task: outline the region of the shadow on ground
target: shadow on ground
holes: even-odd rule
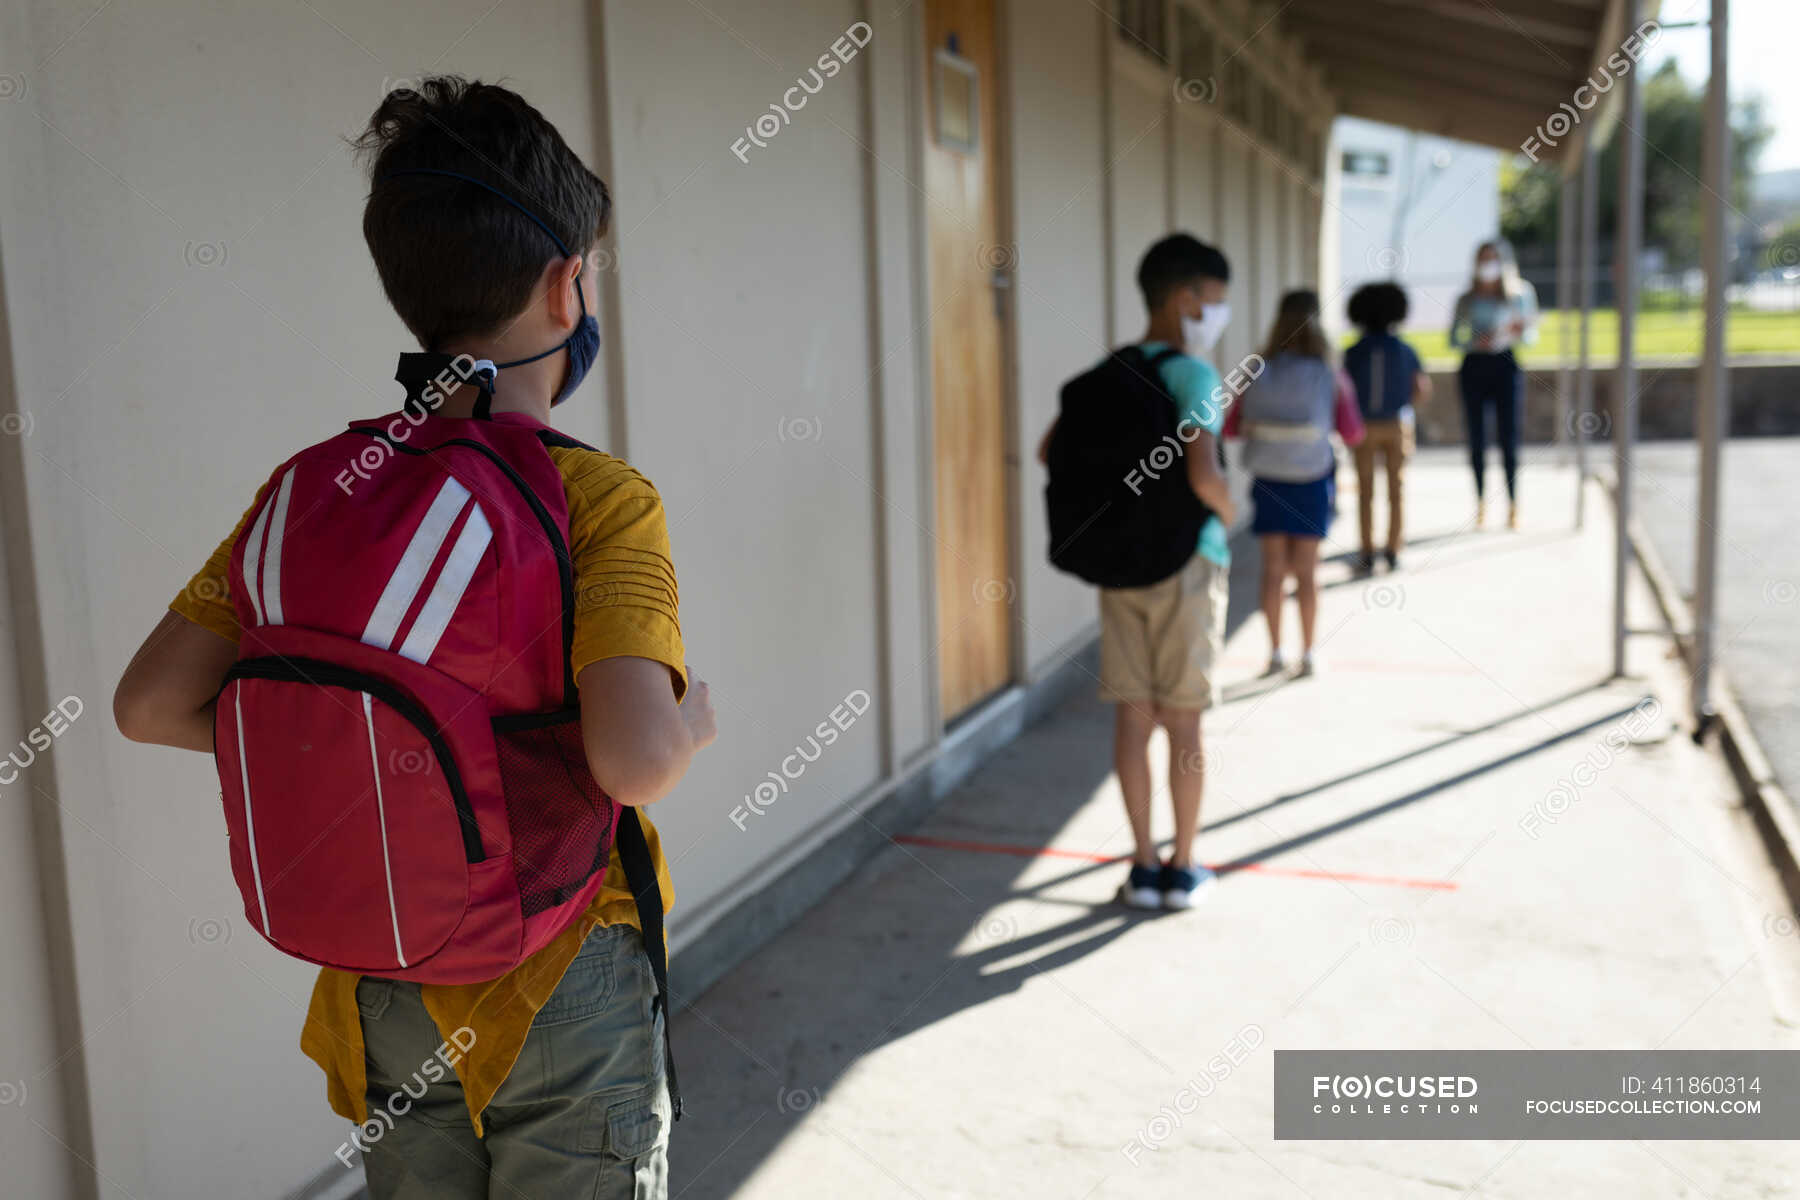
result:
[[[959,836],[1022,849],[1020,855],[948,853],[894,842],[792,927],[736,968],[677,1015],[675,1032],[689,1112],[672,1136],[671,1195],[696,1200],[734,1195],[807,1116],[811,1127],[857,1147],[813,1109],[861,1059],[943,1019],[1017,991],[1028,981],[1097,952],[1161,916],[1046,897],[1043,892],[1075,876],[1118,868],[1110,861],[1076,861],[1047,880],[1040,870],[1026,883],[1030,849],[1048,844],[1110,776],[1111,727],[1091,693],[1074,698],[970,777],[950,799]],[[1555,736],[1220,865],[1222,870],[1239,870],[1424,800],[1476,775],[1614,722],[1628,707]],[[1595,690],[1585,686],[1508,716],[1223,818],[1221,826],[1352,780],[1372,776],[1476,734],[1568,702]],[[1258,555],[1251,538],[1242,535],[1234,541],[1227,637],[1235,635],[1257,610]],[[1025,897],[1070,906],[1066,919],[1023,935],[1003,913],[1005,903]],[[906,1073],[954,1104],[960,1062],[934,1061],[924,1049]],[[999,1048],[999,1057],[1044,1055],[1041,1033],[1025,1028],[997,1032],[1018,1044]],[[1449,535],[1430,540],[1440,549],[1455,544],[1458,553],[1504,552],[1507,544]]]
[[[675,1033],[689,1113],[673,1132],[670,1194],[689,1200],[731,1196],[858,1059],[925,1026],[1018,989],[1027,979],[1091,953],[1132,929],[1117,909],[1082,907],[1062,923],[1023,937],[989,912],[1008,900],[1030,860],[1002,855],[943,854],[895,843],[794,926],[725,977],[676,1018]],[[1033,732],[1064,743],[1054,766],[1029,754],[1030,736],[1006,748],[956,791],[959,829],[985,832],[1008,843],[1046,844],[1110,774],[1110,722],[1096,721],[1092,697],[1066,704]],[[960,1071],[956,1062],[920,1062],[916,1072],[922,1087],[947,1085]],[[1016,800],[1021,775],[1042,803],[1022,812]],[[1019,1030],[1018,1054],[1042,1053],[1029,1030]],[[1068,761],[1089,764],[1089,773],[1074,778],[1060,768]],[[815,947],[831,947],[837,956],[827,960],[813,954]],[[993,785],[996,778],[1011,778],[1004,794]]]

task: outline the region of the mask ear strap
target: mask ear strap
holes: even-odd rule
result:
[[[378,178],[375,182],[406,175],[429,175],[450,178],[474,185],[488,192],[516,209],[544,231],[566,258],[570,252],[560,236],[537,214],[513,197],[481,180],[460,172],[429,168],[404,168],[388,172]]]

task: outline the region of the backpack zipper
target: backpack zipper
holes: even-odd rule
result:
[[[384,703],[420,732],[429,744],[450,789],[458,819],[467,862],[473,864],[486,860],[477,820],[447,743],[425,709],[395,685],[353,669],[315,659],[278,656],[262,656],[239,661],[227,672],[226,683],[236,679],[255,679],[335,687],[364,692]]]

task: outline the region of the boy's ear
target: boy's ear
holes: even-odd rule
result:
[[[581,277],[585,268],[585,257],[578,255],[555,258],[547,265],[541,282],[545,292],[549,314],[559,328],[572,330],[582,316],[582,303],[578,296],[578,290],[582,285]]]

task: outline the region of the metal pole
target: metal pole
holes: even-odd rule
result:
[[[1574,432],[1577,469],[1576,529],[1584,527],[1586,483],[1588,478],[1587,439],[1589,416],[1594,407],[1594,381],[1591,367],[1590,331],[1597,272],[1598,194],[1598,149],[1591,136],[1583,140],[1581,170],[1581,204],[1578,259],[1579,329],[1578,406]]]
[[[1567,465],[1567,445],[1570,435],[1571,388],[1573,372],[1569,353],[1575,308],[1571,297],[1576,233],[1576,176],[1565,161],[1559,198],[1559,225],[1557,245],[1556,293],[1559,318],[1560,358],[1558,368],[1553,443],[1563,450],[1558,456],[1559,465]]]
[[[1729,118],[1728,67],[1729,0],[1711,0],[1711,70],[1707,92],[1702,154],[1702,254],[1706,283],[1706,325],[1698,382],[1699,510],[1697,526],[1694,655],[1691,701],[1697,724],[1696,736],[1703,736],[1714,715],[1710,694],[1717,626],[1717,560],[1720,523],[1721,446],[1730,433],[1730,386],[1725,359],[1728,271],[1726,223],[1730,185],[1731,131]]]
[[[1628,531],[1632,506],[1631,452],[1636,438],[1636,400],[1635,325],[1637,314],[1638,261],[1641,253],[1643,188],[1644,184],[1643,95],[1638,69],[1625,75],[1624,114],[1618,134],[1622,139],[1619,196],[1618,277],[1619,360],[1616,373],[1613,430],[1616,484],[1616,514],[1614,592],[1614,677],[1625,676],[1627,643],[1626,594],[1631,553]],[[1626,0],[1626,29],[1637,29],[1642,23],[1644,0]]]

